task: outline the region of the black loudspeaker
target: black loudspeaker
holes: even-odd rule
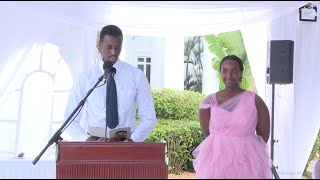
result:
[[[288,84],[293,83],[293,69],[294,47],[294,41],[288,40],[272,40],[268,42],[268,48],[267,69],[267,83],[270,84]]]

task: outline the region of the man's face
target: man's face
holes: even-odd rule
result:
[[[118,60],[121,50],[122,46],[122,42],[123,38],[121,36],[117,36],[105,35],[103,39],[99,43],[100,48],[101,48],[103,59],[105,61],[109,61],[113,64]]]

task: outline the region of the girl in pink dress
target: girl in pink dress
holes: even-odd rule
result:
[[[269,138],[270,126],[270,118],[268,108],[261,98],[253,92],[244,90],[240,88],[239,83],[241,81],[243,70],[242,60],[236,56],[232,55],[222,59],[220,66],[220,73],[226,88],[216,93],[209,95],[200,104],[199,116],[202,132],[205,137],[204,141],[198,146],[194,152],[195,159],[194,162],[194,168],[196,172],[196,178],[264,178],[272,178],[271,167],[271,160],[269,156],[266,144]]]

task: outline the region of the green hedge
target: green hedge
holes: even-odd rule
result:
[[[311,153],[309,157],[310,160],[318,159],[320,156],[320,131],[319,131],[315,142]]]
[[[167,151],[169,173],[179,174],[183,171],[189,170],[193,170],[192,161],[193,159],[192,152],[199,144],[203,138],[200,127],[200,123],[197,121],[180,120],[180,121],[160,119],[156,127],[149,136],[146,141],[149,142],[159,142],[166,141],[167,145],[168,153]]]
[[[308,171],[308,167],[312,167],[310,168],[312,169],[314,160],[316,160],[320,158],[320,131],[319,131],[315,142],[311,153],[309,156],[309,158],[306,166],[305,167],[303,175],[304,176],[308,179],[312,179],[312,170],[310,171]]]
[[[156,113],[158,119],[169,119],[180,120],[184,119],[193,120],[198,120],[198,114],[199,104],[204,98],[206,96],[197,92],[184,90],[157,89],[153,89],[152,91],[154,102]]]

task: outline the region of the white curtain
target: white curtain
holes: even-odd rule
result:
[[[281,178],[300,178],[302,175],[320,127],[319,113],[318,109],[319,105],[318,101],[320,97],[317,93],[320,85],[313,80],[317,70],[320,70],[320,64],[316,57],[319,50],[317,43],[320,39],[319,28],[319,22],[305,22],[299,21],[299,16],[298,7],[295,10],[283,16],[274,19],[267,23],[262,22],[242,28],[242,33],[256,85],[259,95],[264,98],[269,108],[270,114],[272,109],[272,86],[267,84],[265,76],[267,59],[267,42],[271,40],[290,40],[294,41],[294,83],[285,85],[275,85],[274,114],[274,139],[279,141],[274,146],[274,165],[278,167],[278,173]],[[315,4],[319,7],[319,2]]]
[[[292,178],[301,177],[320,125],[317,119],[319,106],[318,100],[319,84],[316,83],[314,74],[320,69],[317,57],[319,37],[319,22],[301,22],[297,20],[298,9],[310,1],[303,1],[254,2],[244,1],[195,1],[185,2],[171,1],[149,2],[144,1],[100,2],[87,2],[0,2],[0,34],[1,38],[0,45],[0,139],[2,143],[0,150],[1,154],[15,155],[22,151],[28,152],[26,156],[33,158],[40,152],[56,129],[60,127],[67,96],[73,81],[80,72],[93,65],[98,61],[96,46],[96,32],[106,25],[112,23],[121,27],[126,35],[165,36],[167,33],[188,36],[204,35],[241,29],[259,95],[266,101],[271,111],[271,90],[270,85],[266,85],[265,75],[266,59],[267,55],[266,44],[268,40],[295,40],[294,79],[294,83],[289,85],[276,85],[275,110],[275,138],[279,140],[275,145],[274,149],[275,165],[279,167],[278,171],[281,178],[286,177]],[[39,98],[38,94],[45,91],[53,97],[45,102],[51,106],[45,106],[37,100],[28,104],[38,115],[23,112],[23,95],[18,94],[24,90],[28,90],[32,97]],[[34,84],[28,85],[38,87],[43,91],[22,88],[29,82],[30,73],[37,69],[47,73],[47,78],[34,78],[36,82],[41,80],[42,84]],[[36,62],[37,66],[33,66],[27,70],[28,61]],[[45,110],[40,108],[51,108],[50,117]],[[36,143],[37,148],[30,148],[31,142]],[[24,134],[28,134],[29,139],[23,139]],[[37,123],[42,119],[46,119],[45,123]],[[50,133],[41,131],[47,129]],[[26,121],[20,122],[21,118]]]
[[[4,4],[0,3],[0,12],[1,32],[0,75],[0,136],[2,144],[0,147],[0,153],[10,156],[15,156],[21,152],[24,152],[26,157],[33,158],[44,148],[50,138],[60,125],[62,120],[67,98],[73,81],[80,72],[94,64],[97,60],[93,58],[96,50],[95,45],[95,39],[96,31],[91,28],[72,22],[67,22],[61,19],[49,18],[54,16],[48,12],[47,15],[42,6],[28,7],[15,2],[5,2]],[[54,152],[50,147],[44,156],[51,156]],[[58,10],[55,14],[59,14]]]
[[[276,85],[275,90],[275,139],[279,139],[279,143],[275,143],[275,162],[279,167],[279,173],[282,177],[293,178],[300,178],[310,154],[320,126],[320,118],[319,105],[320,95],[316,92],[319,92],[320,85],[317,81],[315,76],[320,69],[320,64],[317,58],[319,50],[318,42],[320,41],[320,22],[304,22],[298,20],[298,13],[294,12],[271,22],[269,27],[270,31],[270,40],[294,40],[294,71],[293,84],[289,85]],[[271,99],[271,87],[268,87],[269,99]],[[317,7],[319,7],[319,2],[316,2]]]

